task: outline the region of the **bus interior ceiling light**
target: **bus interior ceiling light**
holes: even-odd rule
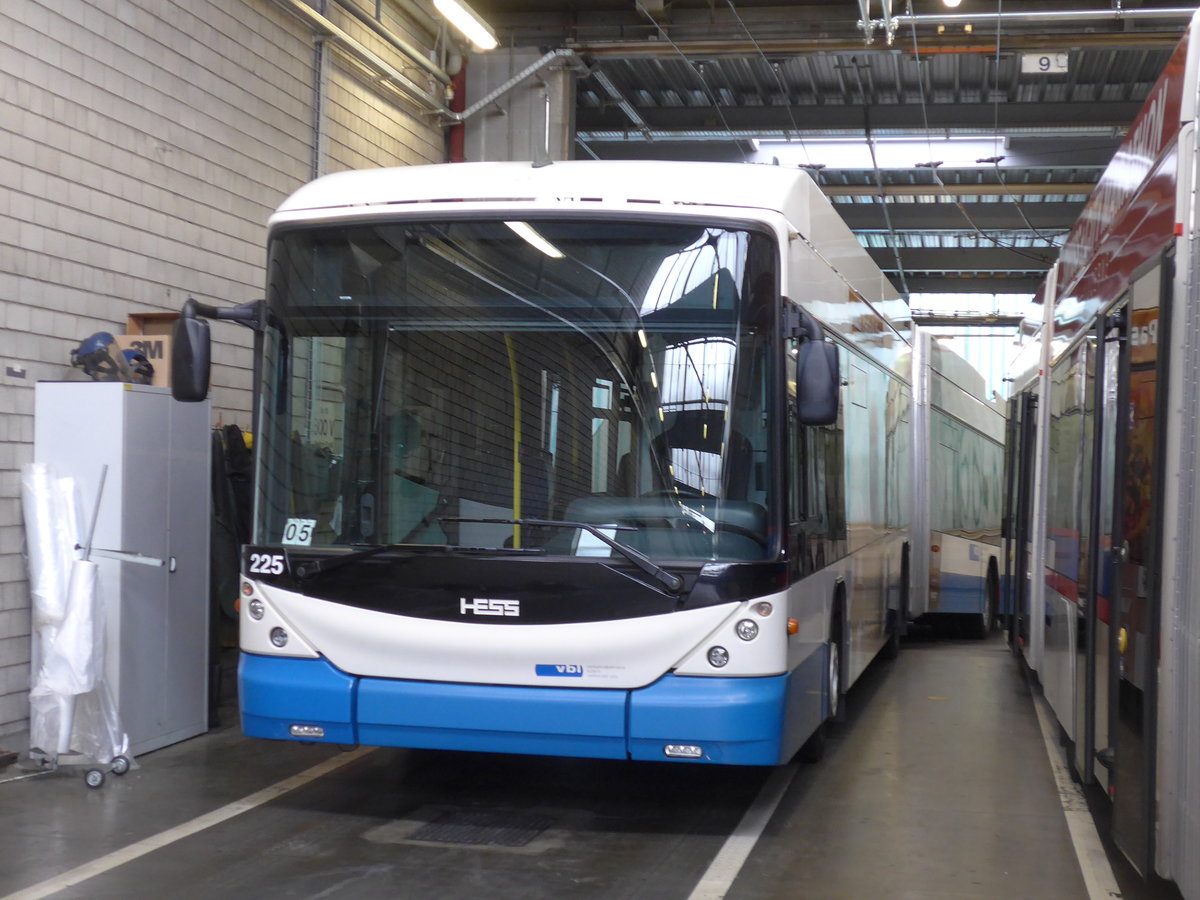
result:
[[[461,32],[480,50],[492,50],[499,44],[494,31],[490,25],[461,0],[434,0],[434,6],[451,24]]]
[[[519,236],[532,246],[551,258],[558,259],[564,258],[564,254],[536,231],[527,223],[520,221],[505,221],[506,225]]]

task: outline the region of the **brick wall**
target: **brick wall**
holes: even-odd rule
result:
[[[122,332],[129,313],[177,311],[188,296],[221,306],[262,297],[265,221],[284,196],[309,179],[313,168],[315,50],[309,26],[270,0],[5,0],[0,7],[0,576],[0,737],[27,728],[30,631],[29,594],[23,557],[18,468],[32,458],[34,382],[81,378],[69,364],[69,351],[95,330]],[[362,68],[328,49],[323,171],[443,160],[441,129],[387,89],[366,81]],[[213,405],[217,419],[249,428],[250,332],[224,323],[214,325]],[[331,3],[327,16],[408,74],[412,66]],[[390,12],[385,23],[412,44],[427,45],[433,37]]]

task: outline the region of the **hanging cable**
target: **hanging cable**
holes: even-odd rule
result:
[[[989,158],[976,160],[977,163],[991,163],[994,167],[998,184],[1004,189],[1005,195],[1013,204],[1015,209],[1027,228],[1051,247],[1057,249],[1062,246],[1054,238],[1043,235],[1031,222],[1027,216],[1022,204],[1009,189],[999,164],[1004,159],[997,146],[995,155]],[[1001,60],[1002,10],[1003,0],[997,0],[996,39],[992,78],[993,110],[993,134],[1000,135],[999,117],[1000,99],[1000,88],[999,77]]]
[[[807,164],[811,167],[812,163],[807,147],[800,133],[800,128],[792,110],[791,95],[776,65],[772,64],[759,44],[742,19],[732,0],[726,0],[728,6],[738,24],[746,35],[763,61],[771,71],[781,92],[786,110],[792,127],[792,131],[796,132],[798,141]],[[787,133],[787,140],[791,142],[791,134]]]
[[[659,34],[670,46],[696,76],[703,90],[732,140],[738,140],[733,130],[726,119],[715,96],[709,88],[703,74],[687,56],[649,11],[638,2],[637,8],[652,24],[657,30]]]
[[[1038,238],[1044,240],[1052,248],[1061,249],[1061,244],[1058,237],[1043,234],[1028,218],[1022,204],[1010,190],[999,164],[1004,159],[1003,155],[991,158],[979,159],[978,163],[990,163],[994,165],[998,183],[1004,190],[1005,195],[1013,204],[1020,217],[1028,229],[1034,233]]]
[[[883,182],[883,177],[876,156],[874,142],[870,124],[869,112],[870,106],[861,75],[861,67],[857,57],[852,57],[851,62],[853,66],[863,107],[864,121],[864,131],[871,158],[881,208],[890,238],[890,242],[900,283],[900,290],[906,303],[908,303],[910,294],[904,269],[899,252],[899,240],[891,220],[889,206]]]
[[[949,202],[953,203],[968,224],[979,238],[990,243],[997,248],[1009,250],[1022,257],[1036,262],[1041,266],[1048,266],[1054,260],[1048,260],[1043,256],[1027,253],[1023,249],[988,234],[976,223],[958,196],[953,193],[941,179],[937,169],[941,162],[927,162],[916,167],[930,169],[932,180]],[[924,129],[927,137],[930,133],[927,104],[924,88],[924,81],[920,71],[921,60],[915,22],[910,19],[910,25],[914,58],[918,67],[918,88]],[[995,100],[995,127],[998,133],[998,95]],[[912,14],[912,2],[908,0],[907,6],[910,18]],[[933,153],[931,140],[927,139],[927,144],[932,158]],[[999,33],[996,44],[999,48]],[[997,49],[997,62],[1000,57]],[[1018,210],[1024,219],[1024,213]]]

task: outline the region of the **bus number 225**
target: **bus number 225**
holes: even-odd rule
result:
[[[250,553],[249,574],[282,575],[285,570],[285,563],[284,556],[280,554],[272,554]]]

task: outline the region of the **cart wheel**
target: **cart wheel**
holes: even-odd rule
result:
[[[118,776],[122,776],[128,772],[131,766],[130,760],[126,757],[122,755],[118,755],[112,759],[110,769],[112,774]]]
[[[85,784],[92,789],[98,789],[103,786],[105,779],[104,773],[98,769],[89,769],[84,776]]]

